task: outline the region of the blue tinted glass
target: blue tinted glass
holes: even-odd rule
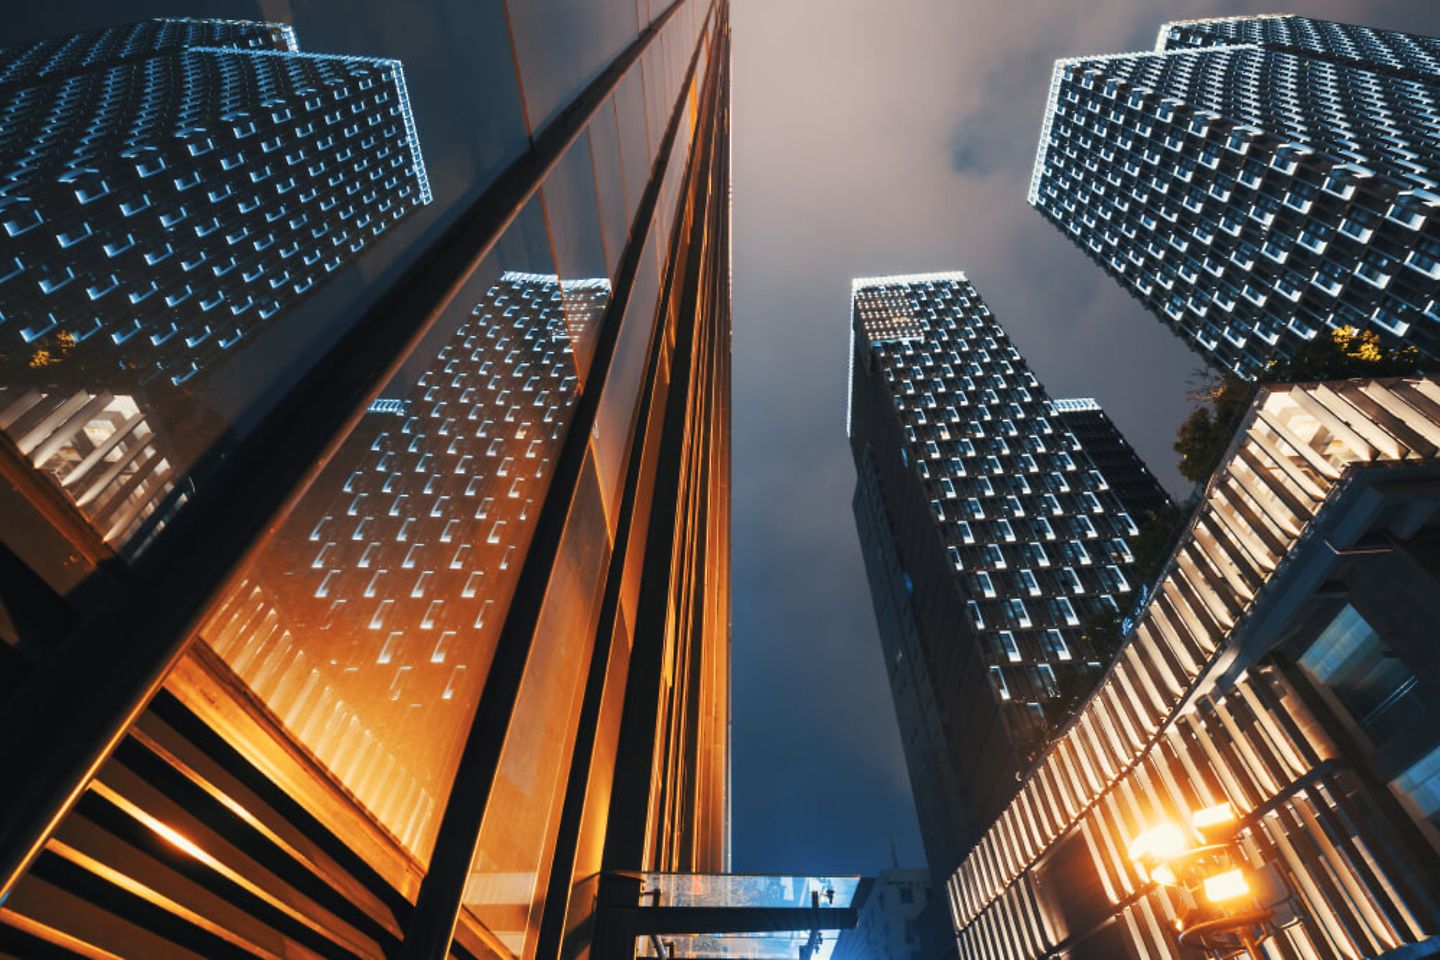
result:
[[[9,76],[0,96],[0,165],[16,170],[7,217],[32,227],[10,239],[8,263],[26,275],[0,289],[0,419],[13,438],[22,438],[35,468],[56,482],[99,535],[123,553],[137,552],[209,477],[189,472],[222,436],[239,437],[283,395],[528,143],[500,4],[439,0],[421,12],[376,0],[358,0],[341,10],[301,3],[291,24],[142,20],[157,10],[127,7],[121,25],[114,2],[67,3],[63,25],[43,4],[7,12],[7,40],[19,45],[77,36],[64,69]],[[256,17],[253,5],[219,3],[185,12]]]
[[[539,130],[611,62],[638,33],[629,0],[528,0],[508,4],[528,116],[533,130]]]
[[[590,286],[602,284],[608,293],[609,279],[598,209],[589,135],[586,131],[573,143],[543,183],[540,193],[549,227],[556,263],[568,303],[571,290],[579,291],[579,306],[571,318],[572,346],[582,378],[587,370],[599,318],[591,309]]]
[[[590,124],[589,129],[608,265],[613,276],[628,235],[634,208],[627,200],[614,106],[608,102],[599,111]]]
[[[640,65],[636,63],[617,87],[614,99],[620,134],[620,147],[623,161],[627,204],[632,207],[637,206],[650,175],[654,151],[651,138],[647,130],[644,84]]]

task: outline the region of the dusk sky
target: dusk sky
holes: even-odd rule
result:
[[[1163,20],[1277,11],[1273,3],[1208,0],[1110,0],[1076,3],[1041,0],[734,0],[734,140],[734,867],[737,871],[866,873],[889,866],[892,836],[902,867],[924,863],[851,510],[855,471],[844,433],[849,294],[852,277],[962,269],[967,273],[1052,395],[1097,398],[1173,493],[1185,492],[1170,447],[1198,359],[1024,202],[1054,59],[1151,48]],[[1440,5],[1430,0],[1315,0],[1291,3],[1284,11],[1440,36]]]

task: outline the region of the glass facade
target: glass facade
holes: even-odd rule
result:
[[[1058,419],[1052,401],[976,290],[961,273],[855,280],[853,288],[850,433],[859,478],[855,507],[929,862],[941,874],[963,855],[978,828],[1008,799],[1017,772],[1025,767],[1108,660],[1108,651],[1085,638],[1085,625],[1129,607],[1133,559],[1128,542],[1139,530],[1075,437]]]
[[[50,743],[7,742],[4,762],[33,787],[4,809],[0,954],[97,956],[546,957],[590,949],[601,871],[719,871],[728,867],[729,25],[724,1],[608,2],[396,12],[376,2],[344,14],[298,11],[295,24],[162,19],[44,38],[0,50],[0,217],[10,237],[0,269],[1,560],[12,587],[0,594],[0,708],[12,729],[52,729]],[[301,41],[385,56],[302,52]]]
[[[1440,358],[1440,247],[1429,211],[1440,189],[1438,125],[1440,94],[1436,39],[1288,16],[1185,21],[1162,26],[1155,51],[1061,60],[1055,66],[1029,197],[1030,203],[1214,366],[1248,377],[1333,328],[1350,326]]]
[[[1164,515],[1174,507],[1169,496],[1099,403],[1092,398],[1067,398],[1054,400],[1052,406],[1057,424],[1073,433],[1104,478],[1127,513],[1141,523],[1152,517]]]

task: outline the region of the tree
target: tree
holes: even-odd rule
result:
[[[1198,403],[1178,428],[1174,449],[1180,456],[1178,467],[1180,474],[1197,485],[1205,483],[1218,465],[1256,392],[1257,384],[1400,376],[1412,374],[1421,369],[1421,353],[1411,346],[1390,347],[1373,331],[1361,332],[1350,326],[1336,327],[1329,337],[1318,337],[1303,346],[1289,359],[1271,361],[1253,385],[1232,376],[1206,379],[1192,396]]]

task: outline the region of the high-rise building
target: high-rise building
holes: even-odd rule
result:
[[[43,378],[52,364],[81,367],[90,383],[107,386],[155,379],[183,383],[354,259],[356,254],[431,196],[402,66],[395,60],[299,52],[289,27],[260,23],[186,20],[149,22],[0,50],[0,187],[7,244],[0,270],[0,311],[11,382],[30,369]]]
[[[850,399],[847,424],[858,475],[854,509],[930,870],[943,877],[1013,792],[1018,774],[1061,722],[1069,704],[1097,678],[1108,656],[1081,637],[1088,618],[1128,606],[1135,523],[1071,432],[1058,422],[1047,394],[973,286],[960,272],[855,280],[852,290]]]
[[[58,255],[42,244],[17,252],[27,273],[70,269],[80,289],[108,270],[121,293],[88,301],[96,332],[40,333],[2,369],[32,372],[0,382],[0,581],[0,715],[7,727],[0,758],[10,788],[0,804],[0,954],[11,956],[486,958],[635,955],[684,933],[665,912],[719,902],[743,884],[704,884],[729,864],[729,24],[725,0],[681,0],[619,11],[545,3],[405,13],[407,30],[387,33],[391,3],[346,7],[328,27],[365,50],[400,52],[416,36],[437,37],[411,72],[416,117],[440,131],[430,205],[397,62],[295,54],[286,28],[163,22],[35,46],[5,60],[1,95],[31,111],[22,137],[3,124],[0,161],[80,208],[76,183],[32,172],[136,131],[119,172],[83,173],[156,208],[89,225],[133,233],[138,261],[87,233]],[[766,909],[795,909],[801,945],[855,922],[844,877],[752,883]],[[4,337],[37,325],[63,292],[11,279],[1,286]],[[125,393],[82,350],[166,374]],[[331,272],[337,277],[262,330],[246,327]],[[275,233],[230,271],[203,242],[254,248],[261,230]],[[76,236],[44,212],[35,236]],[[146,539],[143,552],[121,552],[111,531]],[[731,912],[695,934],[744,928]],[[314,15],[301,34],[326,37],[325,15]],[[187,219],[168,228],[157,219],[180,204]]]
[[[1373,331],[1391,345],[1410,345],[1440,360],[1440,241],[1433,215],[1440,183],[1440,40],[1286,15],[1177,22],[1161,28],[1155,51],[1069,59],[1056,62],[1029,194],[1029,202],[1193,348],[1218,368],[1249,377],[1337,326]]]
[[[1051,401],[1056,422],[1074,435],[1095,467],[1099,470],[1123,508],[1139,523],[1153,517],[1166,515],[1174,506],[1169,496],[1099,403],[1094,398],[1067,398]]]
[[[932,895],[929,873],[922,869],[897,869],[882,870],[876,877],[863,878],[855,898],[859,916],[857,926],[842,933],[837,940],[831,960],[926,960],[920,918]]]
[[[1440,681],[1430,625],[1440,613],[1440,380],[1414,378],[1263,387],[1106,676],[952,877],[949,900],[964,960],[1063,956],[1084,960],[1210,956],[1400,957],[1433,955],[1440,931]]]

